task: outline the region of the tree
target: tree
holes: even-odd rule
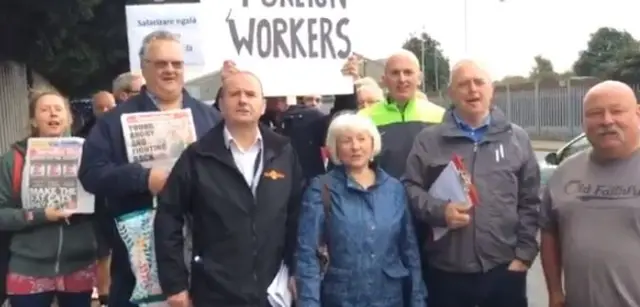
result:
[[[626,57],[636,52],[640,45],[628,31],[620,31],[614,28],[602,27],[592,34],[585,50],[581,51],[578,59],[574,64],[573,69],[577,76],[590,76],[605,79],[609,78],[613,72]]]
[[[0,47],[0,60],[10,60],[22,63],[46,77],[53,85],[64,93],[71,96],[85,95],[99,88],[106,86],[115,75],[115,71],[121,72],[126,70],[128,65],[125,22],[124,15],[125,0],[3,0],[0,6]]]
[[[427,91],[437,91],[447,86],[449,78],[449,73],[450,67],[448,58],[445,57],[439,42],[434,39],[427,33],[420,33],[422,34],[412,36],[404,43],[403,48],[413,52],[421,62],[424,80],[426,85]]]
[[[537,81],[547,79],[557,79],[557,74],[554,70],[552,62],[546,58],[541,55],[534,56],[535,65],[533,67],[530,73],[529,79],[533,81]]]
[[[614,69],[611,74],[611,79],[621,81],[630,84],[640,84],[640,52],[635,53],[627,55]]]

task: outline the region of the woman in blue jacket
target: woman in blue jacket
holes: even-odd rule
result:
[[[296,279],[298,294],[298,306],[309,307],[421,307],[426,306],[426,292],[421,275],[419,252],[407,205],[405,191],[401,183],[371,163],[381,147],[380,135],[372,121],[366,117],[354,114],[344,114],[335,118],[329,128],[326,143],[333,163],[338,165],[328,173],[314,179],[304,195],[299,226]],[[320,255],[325,246],[327,252],[324,258]]]

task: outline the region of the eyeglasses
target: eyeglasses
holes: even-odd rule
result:
[[[182,69],[184,65],[184,61],[177,61],[157,60],[152,60],[144,59],[145,63],[149,63],[153,65],[155,69],[164,69],[169,67],[170,66],[174,68],[175,69]]]

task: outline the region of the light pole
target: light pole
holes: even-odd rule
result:
[[[463,0],[463,16],[464,20],[463,21],[464,31],[463,35],[464,43],[464,51],[466,55],[468,52],[468,0]]]

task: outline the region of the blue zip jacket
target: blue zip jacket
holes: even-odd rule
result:
[[[129,113],[160,111],[147,92],[146,87],[143,87],[140,93],[108,112],[98,119],[95,126],[85,141],[83,151],[82,160],[79,170],[79,179],[86,190],[91,193],[104,196],[108,205],[108,211],[115,217],[152,206],[152,196],[148,188],[149,169],[144,168],[138,163],[128,163],[121,122],[121,115]],[[221,117],[218,111],[191,97],[185,90],[183,96],[183,107],[192,109],[193,117],[198,139],[220,121]]]
[[[300,306],[309,307],[329,306],[334,307],[426,307],[426,291],[421,274],[419,251],[407,205],[407,197],[400,181],[390,176],[380,168],[376,168],[376,183],[365,191],[346,174],[344,167],[338,166],[325,175],[315,178],[304,194],[299,226],[296,279]],[[321,236],[327,239],[330,258],[329,268],[322,277],[316,252]],[[323,185],[328,187],[331,197],[331,214],[329,218],[328,233],[324,234],[325,217],[322,196]]]

